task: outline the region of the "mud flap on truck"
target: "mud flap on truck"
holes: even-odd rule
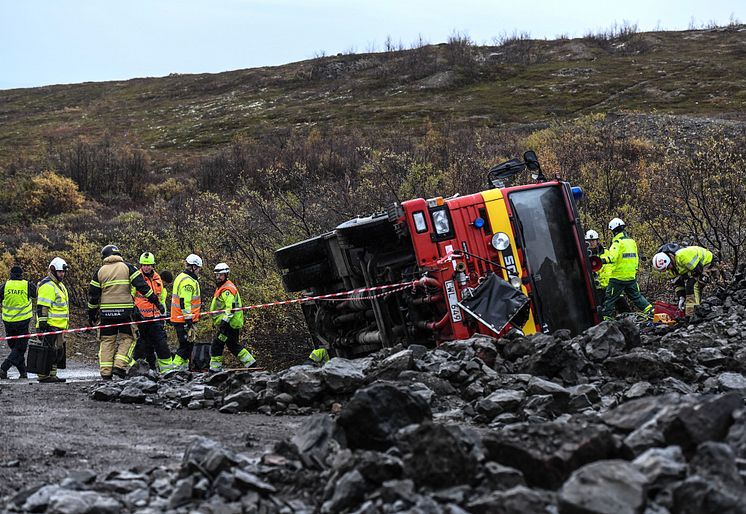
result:
[[[516,320],[515,325],[521,327],[527,319],[519,319],[528,315],[527,305],[530,299],[519,290],[515,289],[510,283],[500,278],[495,274],[490,274],[487,279],[474,290],[471,297],[462,299],[460,306],[471,316],[497,334],[510,322]]]

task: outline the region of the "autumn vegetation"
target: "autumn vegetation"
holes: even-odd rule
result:
[[[63,256],[73,268],[68,280],[74,305],[83,308],[89,278],[100,262],[98,250],[110,241],[119,244],[130,262],[145,250],[155,253],[159,268],[179,272],[184,256],[193,251],[205,259],[204,297],[212,295],[211,267],[222,260],[229,263],[246,305],[285,298],[272,257],[273,250],[332,228],[349,218],[382,210],[391,203],[412,198],[471,193],[486,189],[486,169],[531,148],[537,152],[545,173],[581,186],[586,194],[580,206],[585,228],[594,228],[609,242],[606,225],[612,216],[625,218],[644,255],[640,282],[649,295],[663,298],[669,290],[659,277],[650,275],[648,261],[660,243],[672,240],[711,247],[725,263],[724,274],[731,273],[743,263],[746,234],[746,164],[744,125],[702,122],[694,131],[676,117],[636,112],[606,114],[602,105],[597,111],[516,124],[496,123],[492,120],[430,116],[384,127],[347,117],[322,123],[280,125],[258,130],[254,137],[239,130],[225,141],[179,153],[124,138],[115,130],[50,138],[43,149],[23,150],[0,160],[0,278],[18,262],[32,279],[41,279],[52,256]],[[442,48],[427,46],[406,51],[390,48],[385,51],[409,61],[419,79],[439,70],[454,70],[462,85],[480,83],[479,48],[465,37],[456,35]],[[305,327],[296,308],[251,311],[242,337],[256,346],[262,359],[287,346],[307,354]],[[544,43],[515,37],[502,43],[516,48],[515,65],[529,70]],[[594,42],[612,49],[622,40],[648,42],[629,30]],[[384,67],[379,73],[397,75],[400,71]],[[317,65],[329,64],[330,58],[319,58]]]

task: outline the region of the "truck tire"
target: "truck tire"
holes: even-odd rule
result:
[[[371,216],[360,218],[355,218],[344,223],[336,227],[335,231],[340,242],[340,246],[344,246],[348,248],[361,247],[378,247],[389,244],[396,243],[398,239],[393,225],[389,220],[387,214],[383,213],[379,213]]]
[[[335,280],[327,262],[321,262],[312,265],[289,271],[283,272],[282,277],[283,286],[287,292],[293,292],[300,291],[329,282]]]
[[[327,233],[319,236],[296,243],[276,250],[274,254],[275,262],[280,269],[287,269],[296,268],[327,259],[327,254],[326,249],[327,245],[326,240]]]

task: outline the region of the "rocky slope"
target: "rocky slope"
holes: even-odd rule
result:
[[[186,451],[179,469],[158,467],[123,470],[101,477],[78,471],[61,482],[21,492],[8,500],[8,511],[59,512],[357,512],[471,512],[648,513],[746,512],[746,376],[746,279],[740,274],[732,286],[708,297],[687,326],[639,328],[629,321],[604,323],[573,339],[563,332],[497,341],[485,337],[453,342],[429,351],[423,347],[395,348],[354,362],[335,358],[323,367],[297,366],[276,374],[261,372],[223,373],[205,377],[182,373],[158,382],[146,372],[127,380],[94,387],[90,395],[97,400],[155,404],[166,408],[215,409],[226,416],[249,410],[277,414],[312,414],[303,429],[258,459],[250,459],[206,438],[196,439]]]

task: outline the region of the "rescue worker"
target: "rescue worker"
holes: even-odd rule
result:
[[[653,307],[640,291],[639,285],[636,279],[639,262],[636,242],[627,233],[625,223],[619,218],[613,218],[608,225],[614,236],[609,250],[602,255],[601,259],[604,264],[610,265],[609,280],[606,290],[602,314],[605,320],[611,319],[617,302],[623,294],[641,311],[646,318],[652,318]]]
[[[23,279],[23,269],[18,265],[11,267],[9,280],[0,286],[0,303],[2,307],[2,317],[6,336],[29,335],[29,326],[33,313],[32,301],[37,298],[37,288],[35,284]],[[28,343],[28,338],[7,340],[10,353],[0,366],[0,379],[7,379],[9,370],[12,366],[16,367],[19,373],[19,378],[28,378],[25,363],[25,354]]]
[[[595,296],[597,305],[602,306],[605,299],[606,289],[608,285],[610,276],[612,269],[612,265],[604,264],[600,270],[594,273],[594,280]],[[586,232],[585,236],[585,240],[588,246],[589,255],[596,256],[600,258],[605,255],[606,251],[596,231],[591,229]],[[622,295],[617,302],[616,309],[618,313],[629,312],[629,306]]]
[[[145,298],[160,313],[166,312],[158,298],[143,277],[141,271],[123,260],[119,247],[110,243],[102,248],[101,253],[103,264],[94,274],[89,287],[88,315],[90,326],[95,325],[99,316],[102,325],[132,322],[135,308],[132,292],[133,288]],[[99,329],[99,358],[100,374],[103,380],[111,380],[114,374],[122,379],[126,373],[136,341],[133,324]]]
[[[63,281],[69,266],[62,258],[56,257],[50,262],[48,275],[38,283],[37,313],[37,332],[47,332],[67,329],[69,324],[69,306],[68,302],[69,296]],[[56,352],[60,349],[64,350],[64,334],[45,335],[42,341]],[[56,358],[48,375],[36,375],[39,383],[56,383],[65,382],[66,380],[57,376]]]
[[[227,263],[219,263],[214,269],[216,288],[209,311],[223,311],[222,313],[213,315],[213,324],[218,331],[211,346],[210,371],[215,373],[223,370],[223,352],[226,345],[243,366],[248,368],[255,364],[255,359],[251,353],[239,344],[239,333],[244,324],[244,314],[242,310],[232,310],[243,306],[237,287],[228,278],[230,271]]]
[[[306,363],[319,367],[321,367],[329,361],[330,357],[328,351],[324,347],[313,349],[309,355]]]
[[[199,321],[201,308],[201,293],[198,276],[203,264],[202,260],[197,254],[189,254],[185,260],[185,269],[175,279],[172,291],[170,320],[175,329],[179,346],[173,358],[173,368],[185,370],[189,369],[189,363],[195,338],[194,325]]]
[[[653,268],[657,271],[665,273],[672,278],[678,300],[678,308],[685,311],[686,316],[692,315],[695,307],[700,304],[703,284],[709,281],[705,272],[717,261],[712,252],[702,247],[696,246],[682,247],[674,243],[669,243],[661,246],[653,258]]]
[[[134,360],[144,357],[152,369],[158,369],[162,374],[170,371],[173,367],[172,357],[168,345],[164,327],[165,321],[155,321],[153,322],[139,324],[139,337],[133,355]],[[131,292],[134,296],[134,302],[140,316],[145,320],[157,318],[164,312],[167,299],[167,293],[160,276],[155,270],[155,256],[150,252],[144,252],[139,259],[140,269],[143,278],[158,299],[160,308],[156,308],[142,293],[133,288]]]

